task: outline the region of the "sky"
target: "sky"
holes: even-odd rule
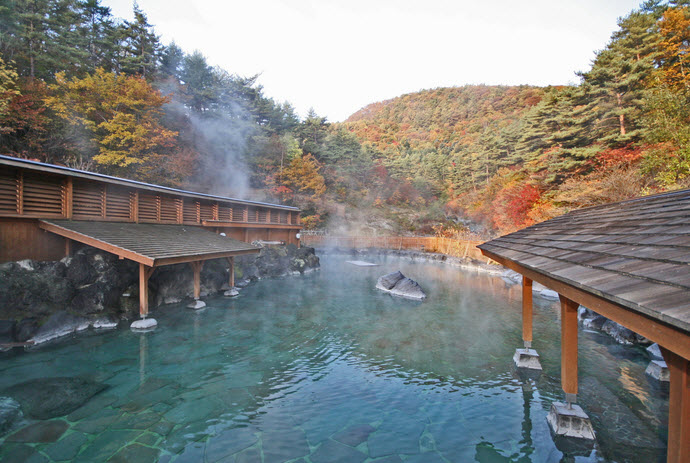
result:
[[[503,85],[561,85],[579,83],[575,72],[588,70],[597,50],[604,48],[617,26],[617,20],[639,6],[641,0],[489,0],[194,0],[137,0],[164,45],[174,40],[185,52],[202,51],[210,64],[242,76],[260,75],[258,83],[263,86],[265,95],[279,102],[289,101],[303,118],[311,107],[332,122],[341,121],[368,104],[424,89],[472,84]],[[101,0],[117,18],[132,19],[132,0]]]

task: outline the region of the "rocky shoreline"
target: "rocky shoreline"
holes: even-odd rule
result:
[[[502,275],[505,270],[502,266],[494,264],[489,264],[472,259],[448,256],[444,254],[420,251],[373,248],[358,249],[335,247],[321,247],[316,249],[319,255],[342,255],[355,257],[360,256],[380,256],[387,255],[407,258],[414,261],[441,262],[445,264],[469,270],[497,275]]]
[[[138,319],[139,293],[137,263],[120,259],[116,256],[93,248],[83,248],[72,256],[58,261],[43,262],[27,260],[0,264],[0,349],[8,349],[14,346],[41,344],[51,340],[88,329],[102,330],[116,328],[122,320]],[[288,245],[263,247],[258,255],[243,255],[235,258],[236,286],[243,287],[258,279],[302,274],[319,268],[319,260],[313,248]],[[186,263],[156,268],[149,281],[149,303],[152,308],[193,298],[192,271]],[[231,290],[228,285],[229,276],[226,259],[218,259],[205,262],[201,275],[201,297]]]

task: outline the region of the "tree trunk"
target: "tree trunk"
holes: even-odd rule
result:
[[[625,122],[625,118],[624,114],[621,113],[619,116],[620,134],[621,136],[625,136],[626,134]],[[616,93],[618,107],[622,112],[622,93]]]

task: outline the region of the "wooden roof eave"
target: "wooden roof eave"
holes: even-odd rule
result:
[[[690,358],[690,332],[680,327],[665,321],[653,315],[644,313],[638,308],[633,308],[614,302],[595,293],[576,286],[525,266],[480,247],[482,254],[510,269],[557,292],[563,296],[576,302],[618,323],[685,358]]]
[[[260,249],[217,252],[159,258],[154,258],[119,247],[112,244],[58,225],[41,220],[39,223],[40,228],[72,240],[83,243],[110,253],[116,255],[121,258],[130,260],[151,267],[157,267],[174,264],[214,259],[256,253],[260,252]]]

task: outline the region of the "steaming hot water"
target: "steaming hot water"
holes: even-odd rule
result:
[[[580,332],[580,402],[593,420],[598,442],[594,449],[553,440],[545,419],[551,402],[562,398],[559,382],[560,350],[558,304],[535,297],[534,332],[544,371],[537,379],[521,378],[511,366],[514,349],[521,346],[520,286],[509,286],[500,278],[437,264],[419,263],[392,257],[367,257],[380,266],[362,267],[346,264],[347,257],[325,256],[321,271],[302,277],[260,281],[244,290],[237,299],[214,298],[207,300],[208,308],[197,313],[179,305],[156,309],[157,331],[140,335],[127,329],[91,336],[81,336],[27,353],[0,358],[0,389],[41,377],[78,376],[106,384],[107,388],[68,415],[26,424],[54,431],[38,444],[38,432],[23,432],[24,439],[0,439],[0,461],[22,461],[34,454],[34,461],[108,461],[149,462],[279,462],[540,462],[665,461],[667,395],[643,373],[649,360],[643,348],[620,346],[603,334]],[[424,303],[398,299],[373,289],[378,276],[397,270],[419,282],[429,297]]]

